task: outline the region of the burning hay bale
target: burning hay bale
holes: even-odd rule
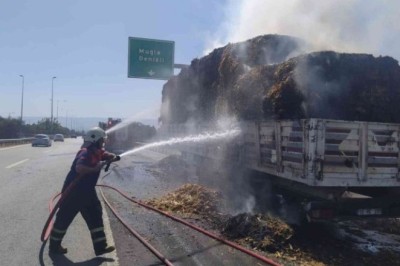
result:
[[[269,117],[283,119],[297,119],[305,117],[304,111],[302,107],[302,104],[305,99],[302,93],[296,88],[296,84],[293,78],[288,78],[282,82],[274,84],[268,92],[266,97],[264,97],[263,108],[264,114]]]
[[[264,35],[240,43],[232,44],[216,49],[205,57],[193,60],[189,68],[182,70],[179,75],[169,80],[163,87],[163,110],[170,111],[162,113],[160,119],[164,124],[183,123],[189,121],[212,121],[228,113],[242,120],[315,118],[396,123],[400,123],[400,104],[400,66],[396,60],[387,56],[374,57],[374,55],[339,53],[333,51],[311,52],[304,52],[302,41],[289,36],[273,35]]]
[[[316,52],[296,57],[276,66],[274,80],[275,84],[266,90],[266,96],[263,105],[264,113],[272,112],[279,119],[315,118],[364,121],[389,122],[400,122],[398,115],[400,109],[398,103],[400,99],[400,67],[397,61],[389,57],[376,57],[365,54],[349,54],[328,51],[324,52]]]
[[[222,231],[225,236],[242,244],[250,245],[252,248],[264,251],[270,251],[274,252],[281,249],[293,235],[293,229],[287,224],[278,218],[267,215],[258,214],[252,215],[247,213],[243,213],[228,219]]]
[[[254,110],[243,109],[251,118],[262,118],[262,102],[256,99],[263,99],[258,94],[260,88],[251,89],[252,79],[243,79],[238,87],[238,79],[245,75],[248,70],[262,66],[284,62],[289,56],[296,55],[305,43],[294,37],[279,35],[263,35],[241,43],[232,44],[216,49],[206,56],[192,61],[190,67],[181,71],[179,75],[170,79],[163,87],[162,98],[162,110],[169,110],[160,114],[160,120],[163,124],[184,123],[189,120],[198,121],[211,121],[226,112],[242,117],[241,110],[234,110],[240,108],[240,104],[250,104],[256,100],[257,105],[252,106]],[[240,100],[244,89],[249,93],[245,103]],[[266,78],[261,76],[261,83],[266,82]],[[231,91],[237,86],[236,92]],[[228,111],[223,107],[227,105]],[[250,81],[248,85],[244,81]],[[257,114],[261,117],[253,117]],[[266,89],[261,86],[261,90]]]
[[[218,217],[217,204],[221,198],[221,194],[214,190],[195,184],[186,184],[175,191],[159,199],[153,199],[146,202],[146,204],[167,212],[177,213],[187,218],[192,218],[201,217],[210,221]]]

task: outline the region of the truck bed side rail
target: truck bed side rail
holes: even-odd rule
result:
[[[293,121],[280,121],[252,122],[244,123],[243,129],[244,161],[248,167],[284,178],[292,180],[313,186],[340,187],[387,187],[400,186],[399,167],[399,137],[400,125],[396,124],[316,119],[305,119]]]

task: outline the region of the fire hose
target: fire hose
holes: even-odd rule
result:
[[[111,189],[117,192],[128,200],[148,209],[154,211],[193,229],[205,235],[229,246],[268,264],[275,266],[279,266],[281,265],[270,259],[245,248],[233,242],[227,240],[218,236],[195,225],[189,223],[180,218],[171,215],[165,212],[143,203],[144,202],[138,201],[133,199],[125,193],[114,187],[103,184],[99,184],[98,187],[103,187]],[[49,206],[50,214],[46,222],[42,232],[41,239],[42,242],[47,240],[51,231],[53,223],[53,218],[60,205],[68,195],[78,182],[79,178],[77,178],[74,183],[73,181],[64,192],[56,194],[50,201]],[[153,247],[121,218],[106,199],[101,189],[100,188],[102,197],[107,205],[113,213],[127,229],[155,255],[168,266],[174,265]],[[108,171],[110,166],[113,161],[111,161],[106,164],[105,172]],[[53,203],[60,194],[62,196],[53,207]],[[118,161],[120,158],[118,155]],[[104,175],[102,179],[104,179]]]

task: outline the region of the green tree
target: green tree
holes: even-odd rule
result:
[[[66,135],[71,135],[72,131],[65,127],[62,127],[60,123],[56,120],[54,121],[53,126],[53,131],[51,128],[51,123],[50,118],[44,118],[36,123],[30,124],[24,124],[21,120],[8,117],[9,118],[4,118],[0,116],[0,139],[11,139],[25,137],[31,137],[37,134],[56,134],[58,133]]]
[[[22,129],[21,126],[21,121],[17,119],[10,118],[4,118],[0,116],[0,138],[5,139],[6,139],[18,138],[18,136]]]

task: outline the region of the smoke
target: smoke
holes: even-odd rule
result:
[[[161,105],[160,112],[160,117],[162,117],[165,121],[169,121],[171,116],[170,106],[170,102],[169,98],[166,97],[163,101]]]
[[[400,60],[400,52],[398,48],[400,44],[400,25],[397,21],[400,2],[392,0],[377,1],[373,0],[349,0],[345,1],[329,0],[322,1],[314,0],[297,0],[285,1],[263,0],[243,0],[241,1],[229,1],[226,10],[226,19],[221,25],[215,36],[225,36],[212,39],[206,48],[206,52],[216,48],[216,45],[242,41],[264,34],[277,34],[288,35],[300,38],[311,44],[313,50],[333,50],[339,52],[368,53],[376,56],[383,55],[388,55]]]
[[[302,105],[306,117],[315,117],[316,115],[320,117],[330,117],[333,119],[340,119],[345,111],[340,108],[334,103],[333,99],[336,99],[348,86],[345,79],[326,80],[323,74],[324,70],[322,66],[318,65],[308,65],[307,60],[303,61],[300,61],[296,67],[294,73],[294,79],[296,84],[306,98]]]
[[[226,18],[212,37],[206,48],[206,52],[230,43],[241,42],[259,35],[272,34],[287,35],[300,38],[309,44],[307,51],[333,50],[337,52],[362,53],[368,53],[376,56],[388,55],[400,60],[399,39],[399,31],[400,27],[397,21],[397,14],[400,6],[400,2],[396,1],[351,0],[345,1],[327,0],[323,1],[309,0],[274,1],[270,0],[250,0],[234,1],[230,0],[226,9]],[[235,162],[227,163],[203,162],[200,168],[203,175],[215,178],[213,182],[219,182],[220,187],[231,189],[231,198],[238,201],[238,210],[246,209],[246,203],[251,193],[250,189],[245,187],[246,176],[243,183],[238,181],[243,174],[237,168],[231,169]],[[301,64],[295,74],[296,82],[300,88],[309,88],[308,93],[313,93],[320,97],[315,102],[316,106],[307,106],[311,109],[320,109],[318,105],[325,105],[331,95],[339,92],[344,84],[337,82],[324,80],[317,68],[313,69]],[[199,128],[200,121],[194,119],[187,122],[186,127],[188,132],[192,134]],[[186,111],[193,113],[198,104],[193,98],[183,97],[187,102]],[[218,107],[218,114],[229,114],[229,109],[223,98]],[[224,129],[226,121],[228,126],[235,118],[219,119],[217,125]],[[175,107],[165,102],[165,114],[170,114],[169,107]],[[194,79],[192,86],[201,89]],[[208,146],[219,146],[223,149],[225,145],[213,144]],[[327,107],[325,112],[334,112]],[[278,63],[272,60],[265,60],[267,62]],[[230,150],[226,151],[228,158]],[[253,87],[249,92],[254,93]],[[238,183],[233,185],[232,180]],[[213,175],[213,171],[219,173]]]

